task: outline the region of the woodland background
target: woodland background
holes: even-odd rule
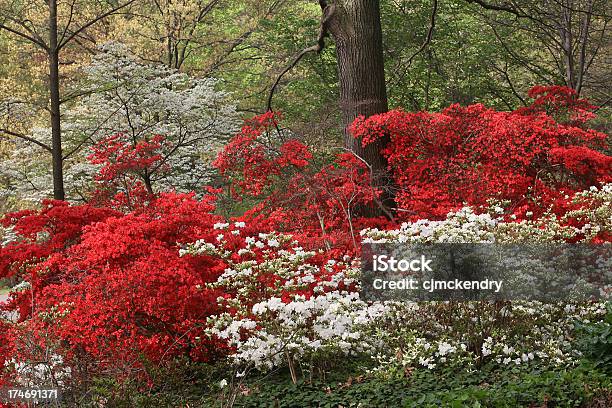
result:
[[[609,146],[611,87],[610,1],[602,0],[50,0],[44,1],[0,0],[0,386],[62,388],[63,406],[120,407],[344,406],[612,407],[612,308],[606,279],[590,281],[603,299],[569,299],[565,302],[364,302],[359,296],[361,243],[575,243],[608,245],[612,239],[612,158]],[[605,265],[611,261],[595,252],[584,267]],[[543,267],[544,286],[557,284],[555,271]],[[531,265],[518,277],[531,284],[535,272]]]
[[[0,207],[4,211],[28,205],[23,203],[53,194],[50,177],[53,154],[62,156],[67,180],[66,197],[83,201],[86,153],[81,153],[108,133],[121,128],[119,119],[105,128],[102,124],[116,113],[109,100],[118,84],[101,72],[92,72],[92,58],[110,44],[121,44],[135,64],[129,78],[122,82],[127,101],[140,80],[165,67],[178,70],[192,78],[215,78],[214,90],[223,93],[225,108],[236,106],[236,113],[225,118],[226,123],[219,124],[210,139],[228,140],[243,118],[264,112],[271,87],[300,51],[314,45],[320,28],[321,8],[315,1],[299,1],[58,1],[57,6],[59,89],[49,86],[49,8],[46,2],[24,2],[11,0],[0,3],[0,153],[3,159],[0,166]],[[488,2],[471,0],[427,1],[382,0],[380,6],[387,93],[390,108],[401,107],[409,111],[436,111],[455,103],[481,103],[500,110],[512,110],[530,103],[526,93],[533,85],[566,85],[598,107],[596,129],[605,130],[609,126],[610,60],[609,3],[603,0],[572,0]],[[321,54],[308,54],[279,80],[273,108],[284,113],[284,124],[315,150],[325,152],[342,145],[342,126],[335,45],[331,38]],[[53,146],[50,114],[54,111],[63,130],[62,155]],[[213,157],[220,144],[207,141],[207,152],[196,153]],[[149,96],[139,91],[142,98],[152,97],[160,90],[150,83]],[[176,101],[167,101],[166,109],[186,109]],[[49,92],[57,92],[59,107],[52,106]],[[145,125],[153,126],[160,120],[148,118]],[[181,144],[197,143],[186,138]]]

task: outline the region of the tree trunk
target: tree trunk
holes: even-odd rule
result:
[[[57,31],[57,0],[49,0],[49,46],[48,51],[49,73],[50,106],[52,137],[52,158],[53,180],[53,191],[54,199],[61,200],[65,199],[63,172],[63,158],[61,132],[60,91],[58,38]]]
[[[371,167],[373,173],[375,187],[384,187],[383,204],[387,207],[393,207],[393,196],[388,188],[390,184],[387,169],[387,160],[379,153],[389,141],[384,138],[363,148],[360,140],[354,138],[347,128],[360,115],[367,117],[388,111],[388,105],[386,89],[379,0],[342,0],[329,7],[334,7],[327,22],[327,28],[333,37],[336,45],[340,92],[340,104],[345,142],[345,146],[366,161]]]
[[[147,170],[145,169],[144,173],[142,176],[144,183],[146,189],[149,194],[153,195],[154,193],[151,177],[151,176]]]

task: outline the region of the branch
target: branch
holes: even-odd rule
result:
[[[272,111],[272,101],[274,93],[284,75],[294,68],[305,55],[312,52],[321,53],[325,46],[325,39],[328,35],[327,23],[333,14],[335,9],[334,6],[328,6],[326,0],[319,0],[323,15],[322,15],[317,43],[314,45],[303,50],[296,56],[291,64],[283,70],[274,83],[270,90],[267,102],[267,111]]]
[[[409,67],[415,57],[419,54],[430,44],[433,37],[433,31],[434,33],[437,12],[438,4],[438,0],[433,0],[433,4],[432,11],[430,19],[430,26],[425,40],[421,46],[409,59],[407,63],[407,67]]]
[[[49,146],[33,138],[23,134],[11,131],[11,130],[0,128],[0,134],[6,134],[4,135],[15,137],[32,143],[35,144],[51,153],[53,149]]]
[[[72,2],[70,5],[69,19],[68,20],[61,35],[59,42],[62,43],[62,42],[65,38],[68,32],[68,30],[72,22],[74,15],[74,8],[76,1],[77,0],[72,0]]]
[[[371,184],[375,177],[372,166],[364,159],[357,154],[352,150],[344,148],[341,149],[351,154],[360,161],[367,167],[370,174],[370,186],[373,193],[374,193],[374,186]],[[374,198],[374,201],[381,211],[387,216],[389,220],[395,222],[395,218],[393,214],[390,210],[396,208],[389,208],[383,203],[373,194]]]
[[[525,17],[525,15],[520,12],[516,9],[508,6],[498,5],[486,3],[485,1],[481,0],[465,0],[466,2],[471,3],[475,3],[484,8],[489,10],[502,11],[513,14],[518,17]]]
[[[94,18],[88,22],[83,25],[75,31],[71,33],[68,37],[62,39],[62,41],[58,45],[58,50],[60,50],[69,43],[72,39],[91,26],[103,19],[128,6],[138,0],[129,0],[125,3],[121,4]]]
[[[506,80],[508,84],[510,89],[514,95],[514,96],[518,98],[523,105],[523,106],[527,106],[527,104],[525,100],[518,92],[514,86],[510,77],[508,73],[508,64],[506,61],[505,68],[506,69],[502,69],[498,67],[494,62],[490,65],[497,71],[503,75]]]
[[[32,43],[37,45],[45,50],[49,50],[47,46],[44,42],[40,41],[32,36],[29,35],[18,30],[8,26],[2,23],[0,23],[0,30],[5,30],[16,35],[25,39]]]
[[[71,93],[60,99],[60,104],[63,104],[72,100],[79,98],[83,96],[88,96],[98,92],[100,91],[97,89],[89,89],[79,92],[75,92]]]
[[[612,97],[609,98],[598,106],[593,110],[594,113],[605,107],[612,101]]]

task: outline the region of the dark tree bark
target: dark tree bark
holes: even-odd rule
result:
[[[324,25],[335,41],[336,46],[340,94],[340,106],[342,114],[342,124],[345,142],[345,147],[366,161],[372,170],[374,185],[383,189],[382,205],[387,208],[394,207],[390,180],[387,174],[387,161],[380,152],[388,144],[388,139],[384,138],[364,148],[360,140],[353,137],[348,128],[358,116],[368,116],[388,112],[388,105],[385,76],[379,0],[342,0],[332,4],[322,3],[324,15],[329,15]],[[380,209],[373,209],[372,213],[381,213]]]
[[[50,113],[52,136],[52,153],[53,187],[54,199],[61,200],[65,199],[63,171],[63,158],[61,128],[61,111],[59,65],[59,56],[57,24],[57,0],[49,0],[49,46],[48,52],[49,74]]]
[[[287,68],[278,76],[269,93],[267,105],[267,110],[272,110],[272,97],[283,76],[290,70],[307,54],[311,52],[321,53],[325,45],[325,38],[331,34],[336,44],[340,94],[340,106],[342,114],[342,126],[345,147],[366,162],[371,171],[373,186],[381,189],[383,194],[376,208],[363,208],[359,211],[366,216],[384,215],[393,219],[392,211],[395,207],[392,180],[387,171],[388,162],[380,152],[389,142],[388,138],[382,138],[364,148],[359,140],[354,138],[348,128],[358,116],[367,117],[389,111],[386,88],[379,0],[337,0],[332,3],[325,0],[318,0],[322,10],[320,32],[316,44],[301,51]]]
[[[345,136],[345,146],[366,160],[371,166],[380,169],[383,164],[377,145],[364,149],[359,141],[354,138],[346,128],[360,115],[367,117],[388,111],[382,42],[382,33],[378,0],[345,0],[329,7],[335,8],[331,14],[328,23],[328,29],[334,39],[336,45],[340,92],[340,106],[342,113],[342,123]]]

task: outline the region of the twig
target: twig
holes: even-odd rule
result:
[[[322,10],[322,15],[317,43],[317,44],[304,49],[297,55],[289,66],[285,68],[277,78],[270,90],[267,102],[267,111],[272,111],[272,101],[274,93],[284,75],[294,68],[305,55],[312,52],[321,53],[325,46],[325,38],[329,35],[327,27],[328,22],[334,11],[334,5],[328,5],[325,0],[320,0],[319,3]]]

